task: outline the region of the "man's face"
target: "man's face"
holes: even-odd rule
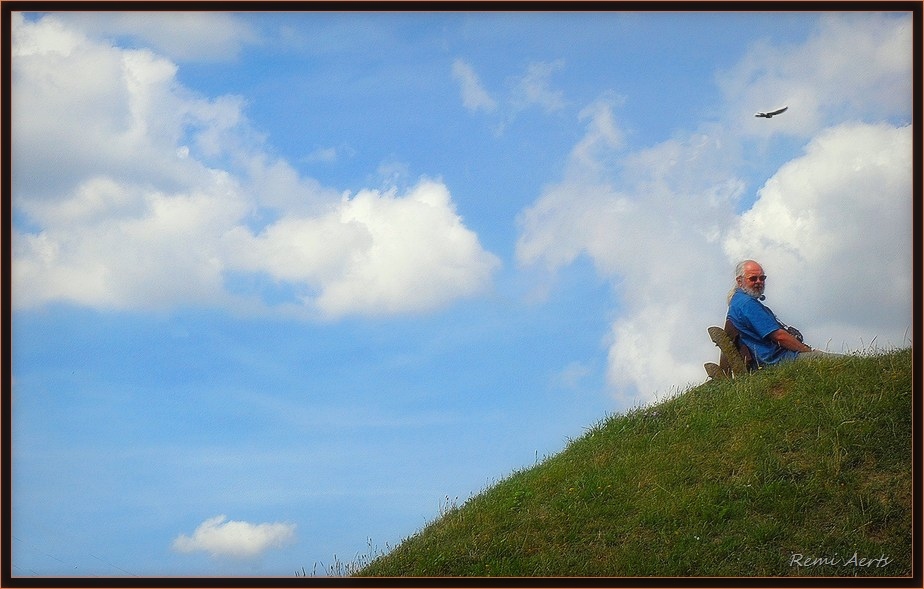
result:
[[[739,287],[751,296],[756,297],[764,294],[766,276],[761,266],[757,264],[749,264],[744,267],[743,275],[737,279]]]

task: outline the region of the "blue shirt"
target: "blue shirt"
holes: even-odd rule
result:
[[[798,352],[784,348],[772,340],[769,335],[782,327],[770,309],[763,305],[760,301],[737,288],[730,302],[727,317],[739,331],[741,342],[749,348],[757,361],[759,365],[776,364],[784,360],[797,358]]]

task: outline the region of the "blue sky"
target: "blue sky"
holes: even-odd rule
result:
[[[666,398],[706,379],[702,364],[718,356],[704,329],[721,322],[735,262],[756,257],[768,272],[767,304],[816,346],[851,353],[911,345],[912,23],[910,13],[834,12],[540,13],[84,13],[12,14],[12,563],[15,576],[288,576],[397,544],[437,517],[446,503],[460,503],[513,472],[556,453],[604,417]],[[752,115],[785,104],[790,110],[769,120]]]

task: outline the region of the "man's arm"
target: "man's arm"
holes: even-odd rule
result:
[[[801,342],[784,329],[778,329],[770,334],[769,337],[777,344],[786,349],[798,352],[808,352],[812,350],[811,347]]]

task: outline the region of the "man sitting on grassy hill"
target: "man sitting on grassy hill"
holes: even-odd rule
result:
[[[771,365],[790,360],[837,356],[839,355],[814,349],[803,342],[801,334],[796,330],[783,324],[768,307],[763,304],[766,276],[760,264],[753,260],[746,260],[737,264],[735,272],[736,285],[730,294],[727,318],[739,332],[741,343],[747,346],[758,365]]]

